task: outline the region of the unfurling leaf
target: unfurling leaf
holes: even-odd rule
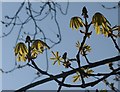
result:
[[[43,53],[44,49],[46,48],[50,49],[50,47],[44,42],[40,40],[36,40],[32,43],[31,48],[31,53],[33,57],[36,57],[36,55],[40,54],[38,53]],[[33,56],[34,54],[35,56]]]
[[[75,27],[76,31],[77,30],[81,27],[85,26],[84,25],[84,24],[81,18],[79,17],[72,17],[70,21],[70,29],[71,27],[73,31]]]
[[[28,50],[25,44],[21,42],[17,44],[14,50],[15,56],[17,56],[17,61],[26,61],[28,52]]]
[[[91,46],[84,44],[82,48],[80,53],[82,54],[80,55],[84,55],[83,56],[88,54],[89,51],[90,53],[91,49],[92,51]],[[76,44],[77,49],[79,50],[81,46],[81,45],[79,41],[77,41]]]
[[[103,36],[108,36],[109,33],[111,33],[111,26],[110,28],[111,24],[109,22],[101,13],[97,12],[97,14],[96,12],[92,18],[92,22],[94,26],[96,33],[96,34],[100,34],[101,33],[105,35]]]
[[[76,82],[80,80],[80,76],[79,71],[78,73],[77,71],[75,76],[73,76],[73,82]]]
[[[64,59],[60,57],[62,56],[59,56],[59,52],[57,51],[55,54],[52,50],[52,53],[54,57],[49,58],[52,60],[54,60],[53,66],[57,61],[58,63],[59,66],[60,64],[60,62]]]

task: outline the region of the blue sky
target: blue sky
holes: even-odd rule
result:
[[[70,2],[69,7],[67,15],[63,15],[58,12],[57,17],[57,19],[60,25],[62,37],[62,39],[61,43],[48,51],[48,55],[49,59],[52,56],[51,51],[58,51],[62,55],[65,51],[68,52],[68,57],[72,58],[73,57],[74,58],[77,52],[75,45],[76,41],[80,41],[81,43],[83,35],[79,32],[75,30],[73,31],[69,28],[69,24],[71,17],[75,16],[79,16],[82,18],[81,14],[82,8],[82,7],[86,6],[88,10],[89,17],[90,17],[88,21],[90,22],[91,20],[91,16],[97,12],[101,12],[110,22],[112,26],[118,24],[118,11],[117,9],[113,9],[109,10],[105,9],[101,6],[103,4],[107,6],[107,7],[111,7],[118,4],[116,3],[110,3],[105,2],[101,3],[79,2]],[[91,53],[88,56],[89,60],[94,62],[95,61],[100,60],[114,56],[118,54],[116,48],[115,50],[114,45],[112,42],[110,38],[106,38],[102,35],[96,35],[92,25],[90,29],[92,31],[93,31],[91,38],[87,40],[87,44],[91,45],[92,49]],[[34,78],[36,77],[35,73],[37,72],[29,67],[25,67],[25,68],[13,71],[12,73],[7,74],[3,74],[2,79],[2,88],[5,89],[17,89],[27,84],[31,83]],[[2,39],[2,68],[7,71],[8,70],[13,69],[15,60],[14,56],[14,52],[13,48],[15,45],[16,40],[19,28],[20,27],[15,27],[15,28],[12,33],[8,36]],[[47,36],[53,38],[51,39],[56,40],[55,34],[57,29],[54,22],[49,15],[46,19],[39,24],[42,29],[43,29]],[[4,16],[6,15],[13,16],[18,8],[20,4],[21,3],[10,2],[6,2],[8,3],[2,3],[2,19],[5,20]],[[70,69],[64,69],[63,66],[53,65],[55,66],[52,65],[53,61],[49,60],[49,73],[57,74],[62,72],[63,71],[67,71]],[[52,82],[46,83],[42,85],[36,87],[33,89],[45,89],[47,88],[48,90],[55,89],[57,90],[58,86],[56,85],[58,84],[53,81]],[[46,64],[45,53],[42,54],[44,55],[39,55],[38,59],[36,61],[40,68],[44,70],[46,69]],[[29,25],[25,25],[22,32],[27,31],[31,32],[35,30],[32,23],[27,24]],[[101,83],[98,84],[98,85],[93,88],[85,88],[88,89],[98,89],[96,88],[103,89],[108,89],[108,87],[107,87]],[[96,72],[104,71],[102,72],[104,72],[109,70],[104,67],[103,67],[92,69]],[[23,20],[26,16],[24,9],[22,11],[24,12],[20,13],[20,18],[21,16]],[[6,28],[2,25],[2,32],[7,32],[11,29]],[[36,10],[39,6],[39,3],[35,3],[33,4]],[[72,76],[65,81],[72,83]],[[63,9],[65,9],[66,5],[65,1],[64,3],[59,3],[62,5]],[[63,89],[70,89],[68,90],[74,89],[72,88],[64,88],[63,86]],[[86,64],[87,63],[83,60],[82,64]],[[39,39],[41,38],[38,34],[37,38]],[[43,76],[38,79],[39,80],[43,78],[45,77]],[[20,64],[24,64],[24,62],[20,62]],[[75,89],[79,89],[81,88],[73,88]],[[112,81],[112,79],[109,80]],[[48,44],[49,46],[49,41]]]

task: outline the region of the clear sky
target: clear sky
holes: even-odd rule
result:
[[[0,48],[0,57],[1,55],[0,61],[2,61],[2,43],[2,39],[0,39],[0,45],[1,43]],[[1,80],[0,87],[0,91],[2,88],[2,73],[0,73],[0,82]],[[0,33],[1,36],[2,32],[2,24],[0,22],[0,27],[1,25],[0,30],[1,30]],[[2,12],[2,4],[0,1],[0,12]],[[2,13],[0,15],[0,19],[2,19]],[[0,64],[0,69],[2,66],[2,62]]]
[[[103,4],[108,7],[111,7],[117,5],[117,2],[108,3],[106,2],[100,3],[82,2],[70,2],[69,7],[67,15],[63,15],[58,12],[57,17],[57,19],[60,25],[62,37],[62,39],[61,43],[48,51],[48,55],[49,59],[52,56],[51,51],[58,51],[62,55],[65,51],[68,52],[68,57],[75,57],[77,50],[75,46],[75,42],[79,41],[81,42],[83,35],[82,35],[78,32],[69,28],[69,24],[71,17],[76,16],[80,16],[82,19],[81,13],[82,7],[86,6],[88,10],[89,17],[89,21],[91,20],[91,16],[96,13],[94,12],[100,12],[109,20],[112,25],[112,26],[118,24],[118,11],[117,9],[113,9],[109,10],[105,9],[101,6]],[[90,39],[87,40],[87,44],[91,45],[92,49],[91,53],[88,56],[89,60],[92,62],[115,56],[118,54],[116,49],[115,49],[111,39],[110,38],[106,38],[102,35],[95,35],[95,32],[92,26],[89,30],[93,30],[93,34]],[[17,70],[14,71],[8,74],[3,74],[2,77],[2,89],[17,89],[27,84],[31,83],[34,78],[36,77],[35,73],[37,72],[29,67],[25,67],[25,68]],[[13,69],[15,60],[13,47],[15,46],[15,42],[18,34],[19,26],[17,26],[10,35],[2,39],[2,68],[7,71],[8,70]],[[56,40],[55,34],[57,29],[54,22],[51,18],[51,16],[48,16],[45,20],[40,23],[41,28],[43,29],[47,36],[53,38],[51,39]],[[5,20],[4,16],[9,15],[9,16],[13,16],[19,7],[21,3],[10,2],[2,3],[2,19]],[[55,66],[52,65],[53,61],[49,60],[49,73],[58,74],[62,72],[63,71],[67,71],[70,69],[64,69],[63,66],[53,65]],[[58,86],[57,85],[53,80],[52,82],[46,83],[42,85],[38,86],[32,89],[45,89],[49,90],[53,89],[57,90]],[[36,60],[36,62],[39,66],[41,69],[45,70],[46,68],[45,53],[42,54],[44,55],[39,55],[38,60]],[[27,24],[29,25],[25,25],[22,32],[27,31],[32,32],[34,29],[32,23]],[[110,89],[101,83],[98,84],[98,85],[92,88],[90,87],[85,89]],[[98,72],[102,71],[104,72],[109,70],[104,67],[103,67],[93,69],[96,73],[98,70]],[[21,16],[23,20],[27,16],[25,15],[24,8],[20,14],[20,18]],[[8,32],[10,29],[3,26],[2,27],[2,32]],[[39,3],[35,3],[33,4],[36,10],[39,6]],[[66,5],[65,1],[64,3],[60,3],[62,6],[64,10],[66,6]],[[72,76],[66,80],[70,83],[72,83]],[[72,88],[64,88],[63,86],[63,89],[70,89],[68,90],[74,89]],[[41,76],[38,80],[42,79],[45,76]],[[83,60],[82,64],[86,64],[87,63]],[[19,63],[24,65],[24,62]],[[38,39],[42,37],[37,36]],[[82,88],[73,88],[75,89],[80,89]],[[112,78],[109,80],[112,81]],[[49,41],[48,44],[49,46]]]

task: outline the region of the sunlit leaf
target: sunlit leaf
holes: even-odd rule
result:
[[[44,49],[46,48],[50,49],[50,47],[44,42],[40,40],[36,40],[32,43],[31,48],[31,53],[33,57],[36,57],[39,53],[43,53]]]
[[[72,17],[70,21],[70,29],[71,27],[73,31],[75,27],[76,31],[77,30],[81,27],[85,26],[84,25],[84,24],[81,18],[79,17]]]
[[[34,49],[35,50],[32,50],[31,56],[32,58],[36,58],[39,53],[38,51]]]
[[[90,69],[86,69],[86,73],[88,74],[92,74],[94,71]]]
[[[108,92],[105,88],[104,90],[100,90],[100,92]]]
[[[58,51],[54,53],[52,50],[53,57],[49,58],[52,60],[54,60],[53,65],[54,65],[57,61],[59,66],[60,64],[60,63],[63,59],[63,57],[62,59],[60,55],[59,57],[59,52]]]
[[[17,56],[17,61],[26,61],[27,57],[26,59],[28,52],[28,50],[25,44],[21,42],[17,44],[14,50],[15,56]]]
[[[91,47],[91,46],[84,44],[81,50],[81,53],[83,56],[92,50]],[[76,43],[76,47],[79,51],[81,45],[79,41],[77,41]]]
[[[80,46],[81,46],[79,41],[77,41],[76,44],[77,49],[79,50]]]
[[[80,76],[79,71],[78,73],[77,71],[75,76],[73,76],[73,82],[76,82],[80,80]]]
[[[96,34],[100,34],[101,33],[105,35],[103,36],[108,36],[108,34],[112,32],[109,31],[111,31],[111,27],[110,29],[111,24],[109,22],[101,13],[98,12],[94,14],[92,18],[92,24],[93,24],[96,31]]]
[[[76,81],[80,80],[80,76],[76,75],[78,76],[74,76],[73,78],[73,82],[78,82]]]

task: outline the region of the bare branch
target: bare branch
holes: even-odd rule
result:
[[[110,58],[96,62],[89,65],[82,66],[81,68],[92,68],[106,64],[110,62],[115,62],[120,60],[120,56],[117,56]],[[41,84],[54,80],[52,77],[47,77],[49,78],[46,78],[42,80],[32,83],[22,88],[21,88],[15,92],[18,92],[22,90],[26,90]],[[76,69],[65,72],[54,76],[56,79],[60,78],[64,78],[62,77],[69,75],[76,73],[76,71],[79,71],[81,69],[77,68]],[[107,75],[98,81],[97,81],[93,83],[90,84],[95,84],[101,81],[110,76],[110,74],[114,73],[116,71],[120,69],[118,69],[116,70],[113,72],[112,72],[108,75]],[[76,86],[80,87],[83,87],[83,85],[76,85],[71,87],[78,87]],[[72,86],[65,84],[67,85],[62,85],[65,86],[70,87]],[[85,85],[85,86],[89,85],[89,83]]]

